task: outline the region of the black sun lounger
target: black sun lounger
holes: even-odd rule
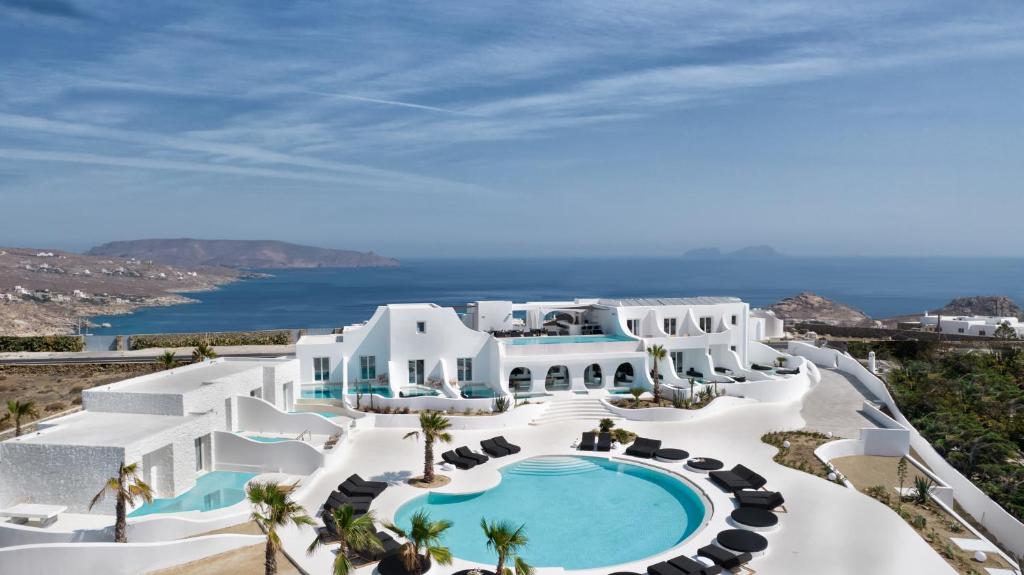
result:
[[[364,497],[375,498],[380,492],[378,489],[361,487],[346,480],[346,481],[338,485],[338,491],[349,497]]]
[[[488,461],[489,457],[485,455],[473,452],[468,446],[463,446],[456,449],[455,452],[458,456],[466,459],[473,460],[477,464],[481,464]]]
[[[598,433],[597,451],[610,451],[612,443],[612,434],[608,432]]]
[[[396,553],[401,549],[402,544],[397,541],[388,533],[381,531],[376,532],[377,538],[380,542],[383,549],[359,552],[356,554],[369,561],[375,561]]]
[[[449,450],[442,454],[442,459],[446,462],[455,466],[460,469],[467,470],[476,466],[476,461],[466,458],[458,456],[454,451]]]
[[[691,368],[687,370],[686,375],[690,377],[700,378],[704,377],[702,372],[696,371],[695,369]]]
[[[770,491],[761,491],[742,490],[734,492],[734,495],[741,507],[747,507],[771,510],[783,505],[785,501],[781,493]]]
[[[369,511],[370,505],[370,501],[351,501],[339,502],[333,499],[329,499],[323,506],[324,510],[324,522],[329,528],[333,528],[333,521],[330,514],[334,509],[339,509],[345,505],[351,506],[355,515],[364,515]]]
[[[798,367],[793,369],[786,369],[782,368],[776,369],[776,373],[782,375],[794,375],[800,373],[800,368]]]
[[[647,571],[648,575],[688,575],[688,573],[677,568],[664,561],[647,567]]]
[[[713,471],[709,473],[710,479],[724,489],[728,491],[738,491],[744,489],[758,489],[764,486],[767,482],[763,477],[742,465],[738,464],[730,470],[725,470]]]
[[[656,452],[661,446],[661,441],[639,437],[637,437],[631,446],[626,450],[625,454],[648,459],[653,458]]]
[[[766,366],[765,366],[755,363],[754,362],[751,366],[752,369],[759,371],[770,371],[774,368]]]
[[[713,544],[710,544],[698,550],[698,555],[710,559],[718,565],[725,569],[734,569],[742,566],[752,559],[751,553],[744,552],[737,554]]]
[[[328,497],[328,501],[333,502],[335,506],[340,506],[346,503],[356,505],[354,504],[365,503],[369,504],[373,498],[366,496],[359,496],[351,497],[337,491],[333,491]]]
[[[378,494],[383,491],[388,487],[388,483],[380,481],[367,481],[357,474],[352,474],[346,481],[364,488],[377,490]]]
[[[721,566],[716,565],[708,566],[685,555],[681,555],[667,561],[670,565],[688,575],[716,575],[722,572]]]
[[[518,453],[522,450],[520,447],[514,444],[509,443],[503,436],[496,436],[493,440],[497,445],[505,449],[512,454]]]
[[[492,439],[487,439],[480,442],[482,448],[484,452],[493,457],[502,457],[511,454],[511,451],[499,445]]]
[[[591,451],[595,450],[596,446],[596,442],[597,434],[593,432],[584,432],[582,435],[582,439],[578,447],[579,450],[587,450]]]

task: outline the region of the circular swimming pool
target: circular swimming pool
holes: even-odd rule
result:
[[[487,491],[465,495],[429,493],[411,500],[398,510],[394,519],[399,526],[408,527],[410,515],[421,509],[428,511],[433,519],[449,519],[454,525],[446,534],[445,543],[456,557],[487,564],[497,561],[494,553],[487,550],[480,524],[481,518],[525,524],[529,543],[522,557],[534,567],[592,568],[642,559],[677,545],[702,525],[707,512],[704,502],[694,489],[671,475],[645,467],[593,457],[566,456],[533,458],[503,467],[501,484]]]

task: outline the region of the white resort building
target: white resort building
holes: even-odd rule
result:
[[[1018,338],[1024,338],[1024,325],[1016,316],[977,316],[933,315],[926,312],[921,318],[920,322],[922,328],[943,333],[958,334],[987,337],[992,337],[996,335],[996,330],[1005,325]]]
[[[229,529],[250,519],[244,486],[255,479],[293,485],[292,497],[317,519],[339,501],[368,488],[350,475],[381,483],[366,503],[380,521],[403,522],[416,508],[471,518],[452,527],[453,566],[434,565],[430,574],[494,566],[485,548],[467,529],[479,529],[480,512],[493,520],[524,513],[531,544],[526,556],[547,575],[569,570],[585,575],[619,571],[677,575],[694,560],[713,573],[715,563],[745,565],[763,573],[955,573],[902,518],[856,491],[773,462],[774,449],[760,441],[763,433],[809,427],[836,435],[816,452],[823,461],[850,455],[908,456],[912,444],[936,478],[935,498],[952,509],[954,499],[1016,553],[1023,551],[1009,539],[1024,531],[944,471],[897,409],[882,383],[848,355],[791,341],[786,353],[760,341],[782,335],[781,321],[731,296],[686,298],[595,299],[549,302],[475,301],[460,309],[429,304],[384,304],[366,321],[329,334],[301,336],[292,358],[217,358],[82,391],[82,411],[44,421],[26,435],[0,442],[0,573],[144,573],[263,543],[264,537]],[[430,500],[405,480],[423,471],[422,444],[403,439],[426,410],[445,412],[456,443],[438,448],[438,464],[451,483],[431,490]],[[153,488],[155,500],[129,510],[127,544],[112,544],[113,498],[90,508],[90,501],[123,462],[137,465],[140,476]],[[306,553],[316,530],[290,525],[279,531],[283,552],[304,573],[330,573],[334,556],[330,546]],[[590,431],[604,418],[640,437],[630,445]],[[486,500],[465,495],[526,488],[482,510],[458,506]],[[641,408],[635,394],[651,397],[656,370],[661,392],[674,405]],[[972,530],[964,540],[1014,565],[981,534]],[[366,561],[357,572],[385,574],[384,562]],[[733,481],[762,491],[722,489]],[[652,347],[666,352],[655,367]]]

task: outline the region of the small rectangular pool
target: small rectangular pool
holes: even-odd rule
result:
[[[246,438],[255,441],[263,443],[275,443],[279,442],[288,441],[293,438],[279,437],[270,436],[250,435],[245,435]]]
[[[157,499],[143,505],[130,513],[128,517],[135,517],[161,513],[171,513],[191,511],[205,512],[233,505],[245,499],[245,484],[257,474],[227,471],[211,471],[199,477],[193,488],[174,498]]]
[[[499,341],[512,345],[567,344],[592,343],[605,343],[616,342],[637,341],[633,338],[622,335],[572,335],[568,336],[545,336],[501,338]]]
[[[460,387],[460,393],[463,398],[493,398],[497,395],[492,388],[485,384],[468,384]]]

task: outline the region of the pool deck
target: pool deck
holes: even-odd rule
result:
[[[956,572],[908,525],[893,512],[862,494],[772,462],[775,449],[759,441],[766,431],[804,428],[805,422],[801,415],[802,401],[785,404],[745,404],[703,419],[672,423],[624,421],[620,425],[643,436],[661,439],[666,447],[686,448],[692,455],[720,458],[729,467],[740,462],[767,477],[767,488],[784,493],[788,513],[780,513],[780,527],[765,534],[769,542],[767,553],[748,564],[760,574],[825,573],[832,575],[860,573],[907,573],[950,574]],[[360,473],[365,479],[390,481],[393,485],[372,504],[378,520],[391,520],[400,506],[425,491],[406,485],[403,481],[422,472],[422,443],[402,439],[405,429],[366,429],[355,432],[343,451],[330,459],[327,468],[297,493],[300,502],[313,514],[331,491],[351,473]],[[494,459],[472,470],[437,471],[453,478],[451,483],[435,491],[446,493],[470,493],[491,488],[501,480],[498,468],[527,458],[544,455],[602,455],[594,452],[579,452],[571,448],[573,441],[598,423],[572,421],[542,426],[495,430],[454,431],[452,448],[465,445],[479,451],[479,441],[500,433],[523,448],[520,454]],[[625,457],[622,447],[607,456],[664,469],[686,479],[706,495],[713,508],[707,525],[675,548],[640,561],[570,572],[588,575],[622,571],[645,572],[648,565],[682,554],[695,556],[697,549],[711,542],[719,531],[735,527],[727,521],[734,504],[731,498],[704,475],[684,470],[682,465]],[[304,551],[314,536],[313,529],[289,527],[280,532],[285,551],[306,573],[329,573],[334,555],[329,547],[309,556]],[[457,559],[452,567],[435,568],[433,572],[447,573],[480,565]],[[539,568],[538,575],[564,572],[563,568]],[[358,575],[371,575],[376,564],[358,569]]]

